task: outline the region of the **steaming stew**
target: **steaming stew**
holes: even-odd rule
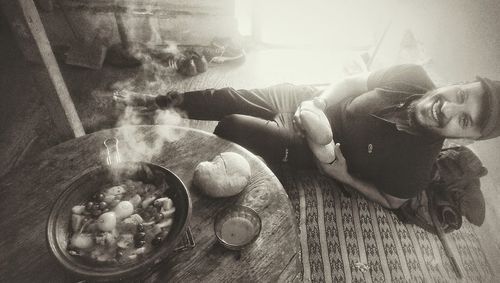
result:
[[[98,262],[119,263],[134,261],[149,253],[162,243],[163,239],[167,236],[172,225],[175,208],[171,199],[164,196],[169,186],[156,187],[155,185],[129,180],[120,185],[107,188],[93,195],[91,200],[76,206],[72,207],[71,230],[68,248],[70,255],[79,256]]]

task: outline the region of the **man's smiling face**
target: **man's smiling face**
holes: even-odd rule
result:
[[[484,90],[480,82],[474,82],[466,84],[447,86],[430,91],[426,94],[414,104],[414,119],[418,126],[429,132],[433,133],[445,138],[465,138],[476,139],[481,136],[481,112],[483,103]]]

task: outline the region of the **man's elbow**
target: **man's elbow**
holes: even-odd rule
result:
[[[394,210],[399,208],[409,199],[403,199],[399,198],[386,194],[384,194],[384,195],[386,202],[386,208]]]
[[[369,90],[368,89],[367,84],[368,78],[370,74],[369,72],[365,72],[344,78],[343,82],[348,88],[351,92],[356,93],[364,93]]]

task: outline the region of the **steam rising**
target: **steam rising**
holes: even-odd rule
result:
[[[127,12],[123,15],[126,20],[127,32],[130,38],[137,42],[129,45],[133,55],[142,62],[139,72],[135,77],[115,83],[113,88],[143,94],[158,96],[173,90],[171,81],[173,77],[177,77],[176,67],[170,64],[168,59],[181,55],[175,43],[164,41],[161,36],[158,20],[155,16],[155,6],[146,1],[140,5],[128,5]],[[188,121],[184,119],[185,114],[173,108],[164,110],[148,111],[143,108],[126,106],[116,124],[122,135],[120,143],[123,147],[120,151],[122,156],[122,160],[145,161],[151,161],[160,155],[164,146],[168,143],[174,142],[182,137],[182,132],[175,128],[158,126],[154,128],[155,132],[147,137],[143,128],[129,126],[144,125],[162,125],[189,126]],[[145,20],[136,20],[140,18]]]
[[[145,115],[138,110],[131,107],[126,107],[122,115],[119,120],[117,125],[120,129],[122,144],[126,144],[129,149],[125,150],[121,149],[121,153],[125,160],[135,160],[150,161],[156,158],[160,155],[165,144],[177,141],[183,136],[183,132],[175,128],[164,126],[153,127],[154,133],[145,133],[143,128],[130,126],[151,124],[160,125],[187,126],[189,124],[183,117],[181,113],[174,110],[156,110],[153,115],[152,120],[149,115]]]
[[[116,127],[119,127],[123,137],[122,145],[127,144],[130,150],[122,150],[121,153],[125,160],[135,160],[150,161],[161,154],[163,148],[166,143],[174,142],[182,137],[182,132],[177,129],[169,127],[155,127],[153,135],[146,136],[142,127],[129,127],[140,125],[160,125],[189,126],[185,113],[173,108],[149,111],[143,107],[136,107],[126,106],[118,119]],[[115,84],[118,89],[132,91],[140,94],[157,95],[165,94],[172,90],[171,85],[171,77],[175,75],[175,71],[156,62],[152,59],[150,55],[137,51],[136,55],[140,58],[143,64],[139,73],[135,78]]]

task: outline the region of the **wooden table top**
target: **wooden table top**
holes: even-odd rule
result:
[[[188,188],[192,199],[192,215],[189,224],[196,243],[194,248],[175,253],[158,267],[157,271],[144,280],[154,282],[192,282],[196,281],[211,282],[270,282],[295,280],[300,278],[299,245],[298,231],[289,199],[282,186],[269,168],[255,156],[241,147],[206,132],[187,128],[167,126],[135,126],[101,131],[60,144],[42,153],[35,159],[12,171],[0,181],[0,282],[49,282],[76,281],[58,263],[49,250],[46,237],[46,224],[52,206],[60,193],[84,170],[105,162],[104,140],[115,136],[121,141],[120,148],[123,159],[147,161],[167,167],[181,178]],[[235,197],[215,199],[204,196],[192,185],[193,170],[199,162],[213,159],[218,153],[232,151],[241,154],[249,161],[252,171],[251,183],[242,193]],[[259,237],[252,245],[240,252],[227,250],[218,243],[213,231],[214,217],[219,210],[236,203],[248,206],[256,210],[262,219],[262,229]],[[153,148],[157,152],[149,152]]]

